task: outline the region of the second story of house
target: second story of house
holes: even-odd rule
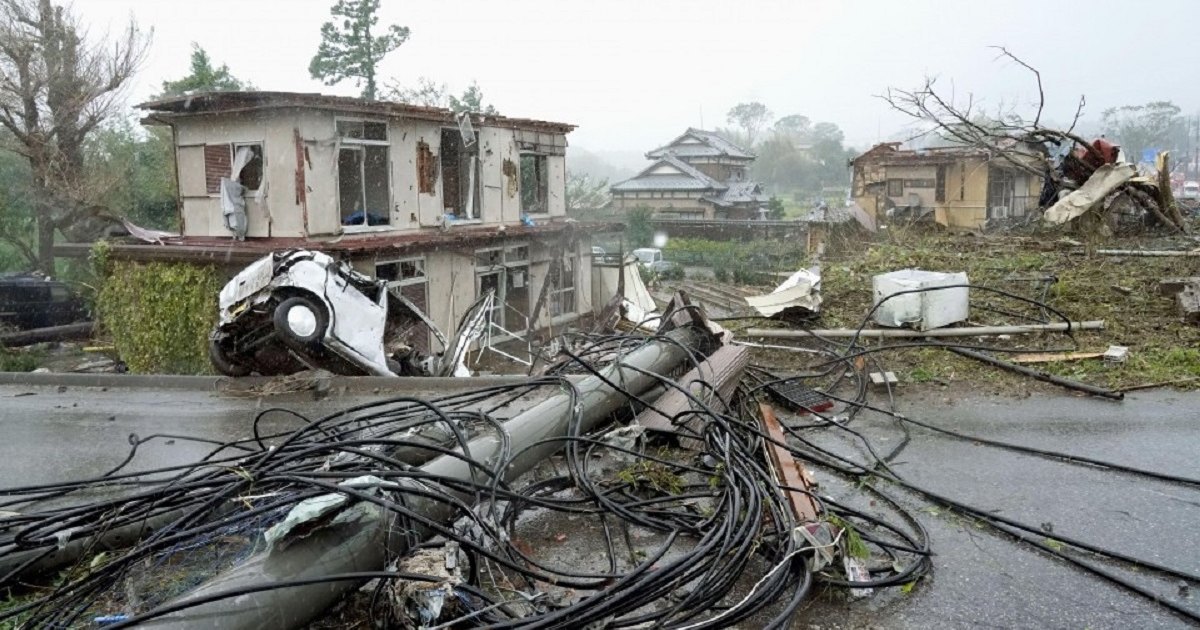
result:
[[[685,132],[667,144],[646,153],[647,159],[656,160],[671,154],[712,178],[720,182],[743,181],[748,179],[748,168],[754,162],[756,156],[716,133],[689,127]]]
[[[445,109],[314,94],[275,92],[214,92],[143,103],[147,124],[167,124],[173,129],[182,236],[188,237],[236,237],[236,231],[227,216],[231,205],[244,206],[246,238],[304,238],[438,229],[448,224],[515,225],[565,215],[566,137],[573,125],[481,114],[457,115]]]

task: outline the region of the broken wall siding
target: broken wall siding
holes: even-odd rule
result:
[[[232,236],[231,232],[225,228],[219,195],[209,192],[205,169],[205,145],[262,144],[264,164],[261,201],[253,190],[246,193],[247,237],[298,236],[300,232],[293,229],[302,222],[302,212],[292,193],[294,186],[295,147],[292,139],[294,116],[275,113],[247,113],[239,116],[207,117],[178,121],[176,139],[178,150],[176,163],[182,212],[181,218],[185,236]]]
[[[372,226],[371,232],[401,231],[440,226],[444,212],[443,187],[445,174],[440,163],[442,124],[401,118],[383,118],[297,108],[244,113],[177,118],[177,159],[184,235],[204,237],[231,237],[231,232],[224,227],[219,196],[208,192],[205,167],[205,144],[256,143],[263,144],[265,196],[260,203],[252,193],[247,195],[248,237],[285,237],[330,236],[363,229],[343,229],[339,204],[338,152],[341,147],[336,128],[336,120],[387,120],[389,226]],[[519,224],[521,217],[518,171],[515,190],[504,172],[505,159],[518,165],[520,154],[515,136],[521,132],[506,128],[482,126],[477,129],[480,145],[479,162],[480,202],[477,215],[484,224]],[[547,156],[549,217],[566,214],[565,186],[566,172],[564,134],[538,133],[547,144],[536,145],[559,153]],[[301,175],[297,173],[297,161],[303,162]],[[297,134],[303,147],[297,150]],[[302,181],[303,195],[296,191]],[[427,180],[422,183],[422,166]]]
[[[389,156],[391,167],[389,171],[392,203],[389,215],[390,227],[397,230],[417,229],[422,225],[422,207],[426,204],[439,210],[441,204],[437,162],[437,142],[440,138],[440,127],[434,124],[402,119],[391,119],[388,126]],[[421,170],[422,166],[431,171],[434,177],[432,188],[427,186],[422,193]],[[424,151],[433,160],[433,164],[422,164],[421,156]]]
[[[491,127],[484,127],[478,130],[479,158],[481,182],[481,211],[478,215],[484,223],[500,223],[505,221],[503,209],[505,198],[506,181],[503,172],[503,160],[510,155],[510,150],[513,145],[513,134],[511,130]]]
[[[548,198],[549,216],[562,216],[566,214],[565,184],[566,174],[566,163],[565,156],[559,155],[552,155],[547,158],[548,175],[549,181]]]
[[[936,220],[945,226],[972,229],[980,227],[987,219],[988,162],[981,158],[964,158],[946,166],[946,202],[936,211]]]
[[[429,284],[429,292],[428,315],[448,336],[454,334],[460,320],[477,299],[477,283],[474,262],[474,250],[444,250],[426,251],[426,274]]]
[[[433,162],[433,170],[434,178],[432,188],[429,192],[422,192],[418,186],[414,202],[416,209],[419,225],[425,227],[435,227],[441,225],[441,219],[444,213],[442,193],[441,142],[441,126],[433,123],[419,122],[414,122],[409,129],[409,133],[413,135],[418,147],[423,143],[428,146]]]

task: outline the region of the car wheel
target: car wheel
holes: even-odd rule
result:
[[[226,376],[235,377],[248,376],[252,370],[248,367],[237,362],[230,358],[223,347],[220,345],[216,339],[210,339],[209,344],[209,354],[211,363],[218,373]]]
[[[324,308],[311,298],[300,296],[295,296],[283,300],[275,309],[273,319],[274,328],[285,344],[297,349],[305,350],[310,349],[323,338],[328,321]]]

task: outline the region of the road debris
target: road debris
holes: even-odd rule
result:
[[[745,297],[746,303],[765,317],[776,317],[786,319],[801,319],[809,317],[818,312],[821,304],[819,267],[798,270],[776,287],[770,294]]]
[[[965,273],[946,273],[926,271],[917,269],[905,269],[875,276],[872,280],[875,307],[874,320],[880,325],[898,327],[910,325],[918,330],[925,331],[944,327],[967,319],[969,315],[969,283]]]
[[[1128,357],[1129,351],[1129,347],[1112,345],[1102,355],[1104,362],[1112,364],[1118,364],[1125,363]]]
[[[1040,352],[1036,353],[1020,353],[1012,355],[1008,358],[1014,363],[1023,364],[1065,362],[1099,358],[1103,357],[1106,352]]]

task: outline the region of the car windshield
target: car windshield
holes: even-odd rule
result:
[[[650,263],[655,261],[657,252],[653,250],[640,249],[633,251],[633,255],[642,263]]]

